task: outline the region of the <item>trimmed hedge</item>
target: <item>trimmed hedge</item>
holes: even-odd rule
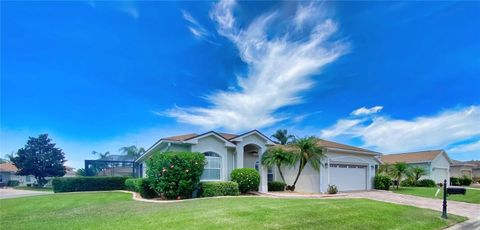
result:
[[[125,182],[125,189],[133,192],[137,192],[136,186],[135,183],[137,179],[131,178],[130,179],[126,179]]]
[[[147,173],[148,177],[151,181],[151,185],[154,190],[164,198],[169,199],[178,199],[191,198],[192,194],[199,185],[201,175],[202,175],[205,163],[205,158],[204,154],[192,152],[156,152],[151,158],[147,160]]]
[[[240,169],[236,169],[232,170],[231,175],[231,181],[237,182],[239,186],[239,189],[241,193],[246,193],[250,191],[257,191],[260,183],[260,176],[258,171],[252,168],[238,168]]]
[[[125,189],[125,181],[129,177],[65,177],[61,177],[52,179],[53,190],[55,193],[64,192],[87,191],[92,191],[115,190],[121,190]]]
[[[419,180],[417,183],[417,186],[422,187],[435,187],[436,185],[435,181],[434,181],[430,179],[421,179],[423,180]]]
[[[374,177],[374,188],[380,190],[389,190],[391,183],[392,185],[392,180],[389,176],[380,174]]]
[[[151,183],[148,178],[139,178],[137,179],[127,179],[125,182],[125,186],[127,190],[139,193],[143,198],[151,198],[158,197],[158,195],[151,187]]]
[[[461,177],[463,178],[459,178],[459,181],[460,185],[465,186],[470,186],[472,182],[472,179],[465,176]]]
[[[281,181],[270,181],[272,182],[268,182],[268,191],[284,191],[286,186],[286,183],[285,183]]]
[[[10,180],[7,182],[7,186],[10,187],[15,187],[19,185],[19,181],[17,180]]]
[[[201,196],[204,197],[227,196],[236,196],[240,194],[238,184],[235,182],[230,181],[227,181],[223,182],[202,182],[200,188],[201,186]]]
[[[400,186],[405,187],[418,186],[411,180],[408,179],[406,180],[401,181]]]
[[[455,186],[460,186],[460,181],[458,177],[450,177],[450,185]]]

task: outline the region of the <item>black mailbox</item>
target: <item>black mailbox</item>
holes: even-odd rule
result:
[[[456,188],[448,187],[447,190],[447,194],[451,195],[456,194],[460,194],[465,195],[466,193],[466,189],[464,188]]]

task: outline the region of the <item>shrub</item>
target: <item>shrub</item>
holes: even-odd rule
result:
[[[239,195],[239,187],[237,183],[235,182],[229,181],[225,181],[227,182],[202,182],[201,185],[201,196],[204,197],[225,196],[235,196]]]
[[[125,182],[125,188],[130,191],[136,192],[137,191],[136,188],[135,183],[137,179],[130,178],[132,179],[126,179]]]
[[[327,193],[330,194],[337,194],[338,190],[336,186],[334,185],[328,185]]]
[[[417,186],[422,187],[435,187],[436,185],[435,181],[434,181],[430,179],[421,179],[423,180],[419,180],[417,184]]]
[[[286,186],[286,184],[284,182],[280,181],[270,181],[272,182],[268,182],[268,191],[284,191]]]
[[[15,187],[19,185],[19,181],[17,180],[10,180],[7,182],[7,186],[10,187]]]
[[[417,185],[413,182],[415,181],[409,180],[408,179],[406,180],[401,181],[400,186],[409,187],[415,186]]]
[[[90,191],[115,190],[121,190],[125,189],[125,181],[129,177],[67,177],[67,178],[64,177],[60,178],[54,178],[52,182],[54,192],[58,193],[59,192]]]
[[[459,179],[459,181],[460,185],[465,186],[470,186],[472,182],[472,179],[467,177],[468,176],[463,176],[463,177]]]
[[[142,198],[151,198],[158,197],[158,193],[153,189],[152,190],[152,185],[151,181],[147,178],[140,178],[135,180],[135,186],[136,192],[138,192]]]
[[[238,183],[240,192],[242,193],[246,193],[250,191],[257,191],[259,186],[260,180],[260,176],[257,170],[256,170],[252,168],[242,168],[238,169],[234,169],[231,173],[231,180]]]
[[[380,174],[374,177],[374,188],[380,190],[389,190],[391,183],[392,185],[392,180],[389,176]]]
[[[163,197],[169,199],[176,199],[191,198],[194,190],[198,187],[205,163],[205,157],[202,153],[184,152],[164,152],[166,153],[156,152],[147,162],[148,167],[147,172],[148,177],[151,181],[151,185],[154,190]]]
[[[455,186],[459,186],[460,184],[459,178],[457,177],[450,177],[450,185]]]
[[[476,183],[480,183],[480,177],[473,177],[472,179],[473,181],[471,182]]]

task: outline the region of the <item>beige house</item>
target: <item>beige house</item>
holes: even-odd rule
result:
[[[30,175],[25,176],[17,175],[16,174],[18,170],[16,166],[12,163],[11,162],[8,162],[0,164],[0,182],[3,186],[7,185],[9,181],[17,181],[19,182],[19,186],[25,186],[34,184],[36,181],[34,177]]]
[[[384,155],[380,157],[382,163],[393,164],[399,162],[404,162],[411,166],[417,166],[426,169],[427,175],[421,177],[421,179],[429,179],[433,180],[437,183],[443,183],[445,179],[449,182],[450,172],[450,168],[452,161],[444,150],[430,150],[428,151],[424,151]]]
[[[450,176],[453,177],[458,177],[460,178],[465,176],[469,178],[472,178],[473,176],[473,170],[476,165],[470,163],[453,160],[453,162],[450,167]]]
[[[277,144],[256,129],[242,134],[229,134],[212,131],[201,134],[194,133],[162,138],[158,141],[136,160],[138,176],[145,177],[147,168],[145,161],[155,152],[179,151],[187,151],[203,153],[206,157],[207,162],[201,180],[206,181],[228,181],[232,170],[239,168],[256,168],[260,173],[260,182],[259,191],[265,193],[268,189],[267,182],[273,180],[280,180],[279,173],[274,169],[269,169],[259,163],[267,148]],[[323,140],[317,143],[326,151],[326,157],[320,162],[321,166],[319,171],[312,169],[309,163],[302,173],[296,186],[296,191],[315,193],[326,193],[328,185],[336,185],[340,191],[363,190],[372,189],[373,178],[380,162],[375,158],[380,154],[368,150]],[[284,175],[288,183],[293,183],[298,167],[285,168]]]

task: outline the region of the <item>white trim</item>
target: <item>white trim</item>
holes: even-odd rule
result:
[[[242,142],[244,137],[249,136],[255,134],[256,134],[261,137],[265,141],[267,145],[275,145],[275,143],[269,139],[263,134],[256,130],[251,130],[253,131],[250,131],[241,135],[237,136],[234,138],[230,139],[230,141],[235,141]]]
[[[236,147],[236,145],[232,143],[223,137],[212,131],[209,132],[204,134],[185,141],[181,141],[184,143],[191,144],[198,144],[198,140],[209,136],[213,136],[223,141],[224,142],[226,147]]]

